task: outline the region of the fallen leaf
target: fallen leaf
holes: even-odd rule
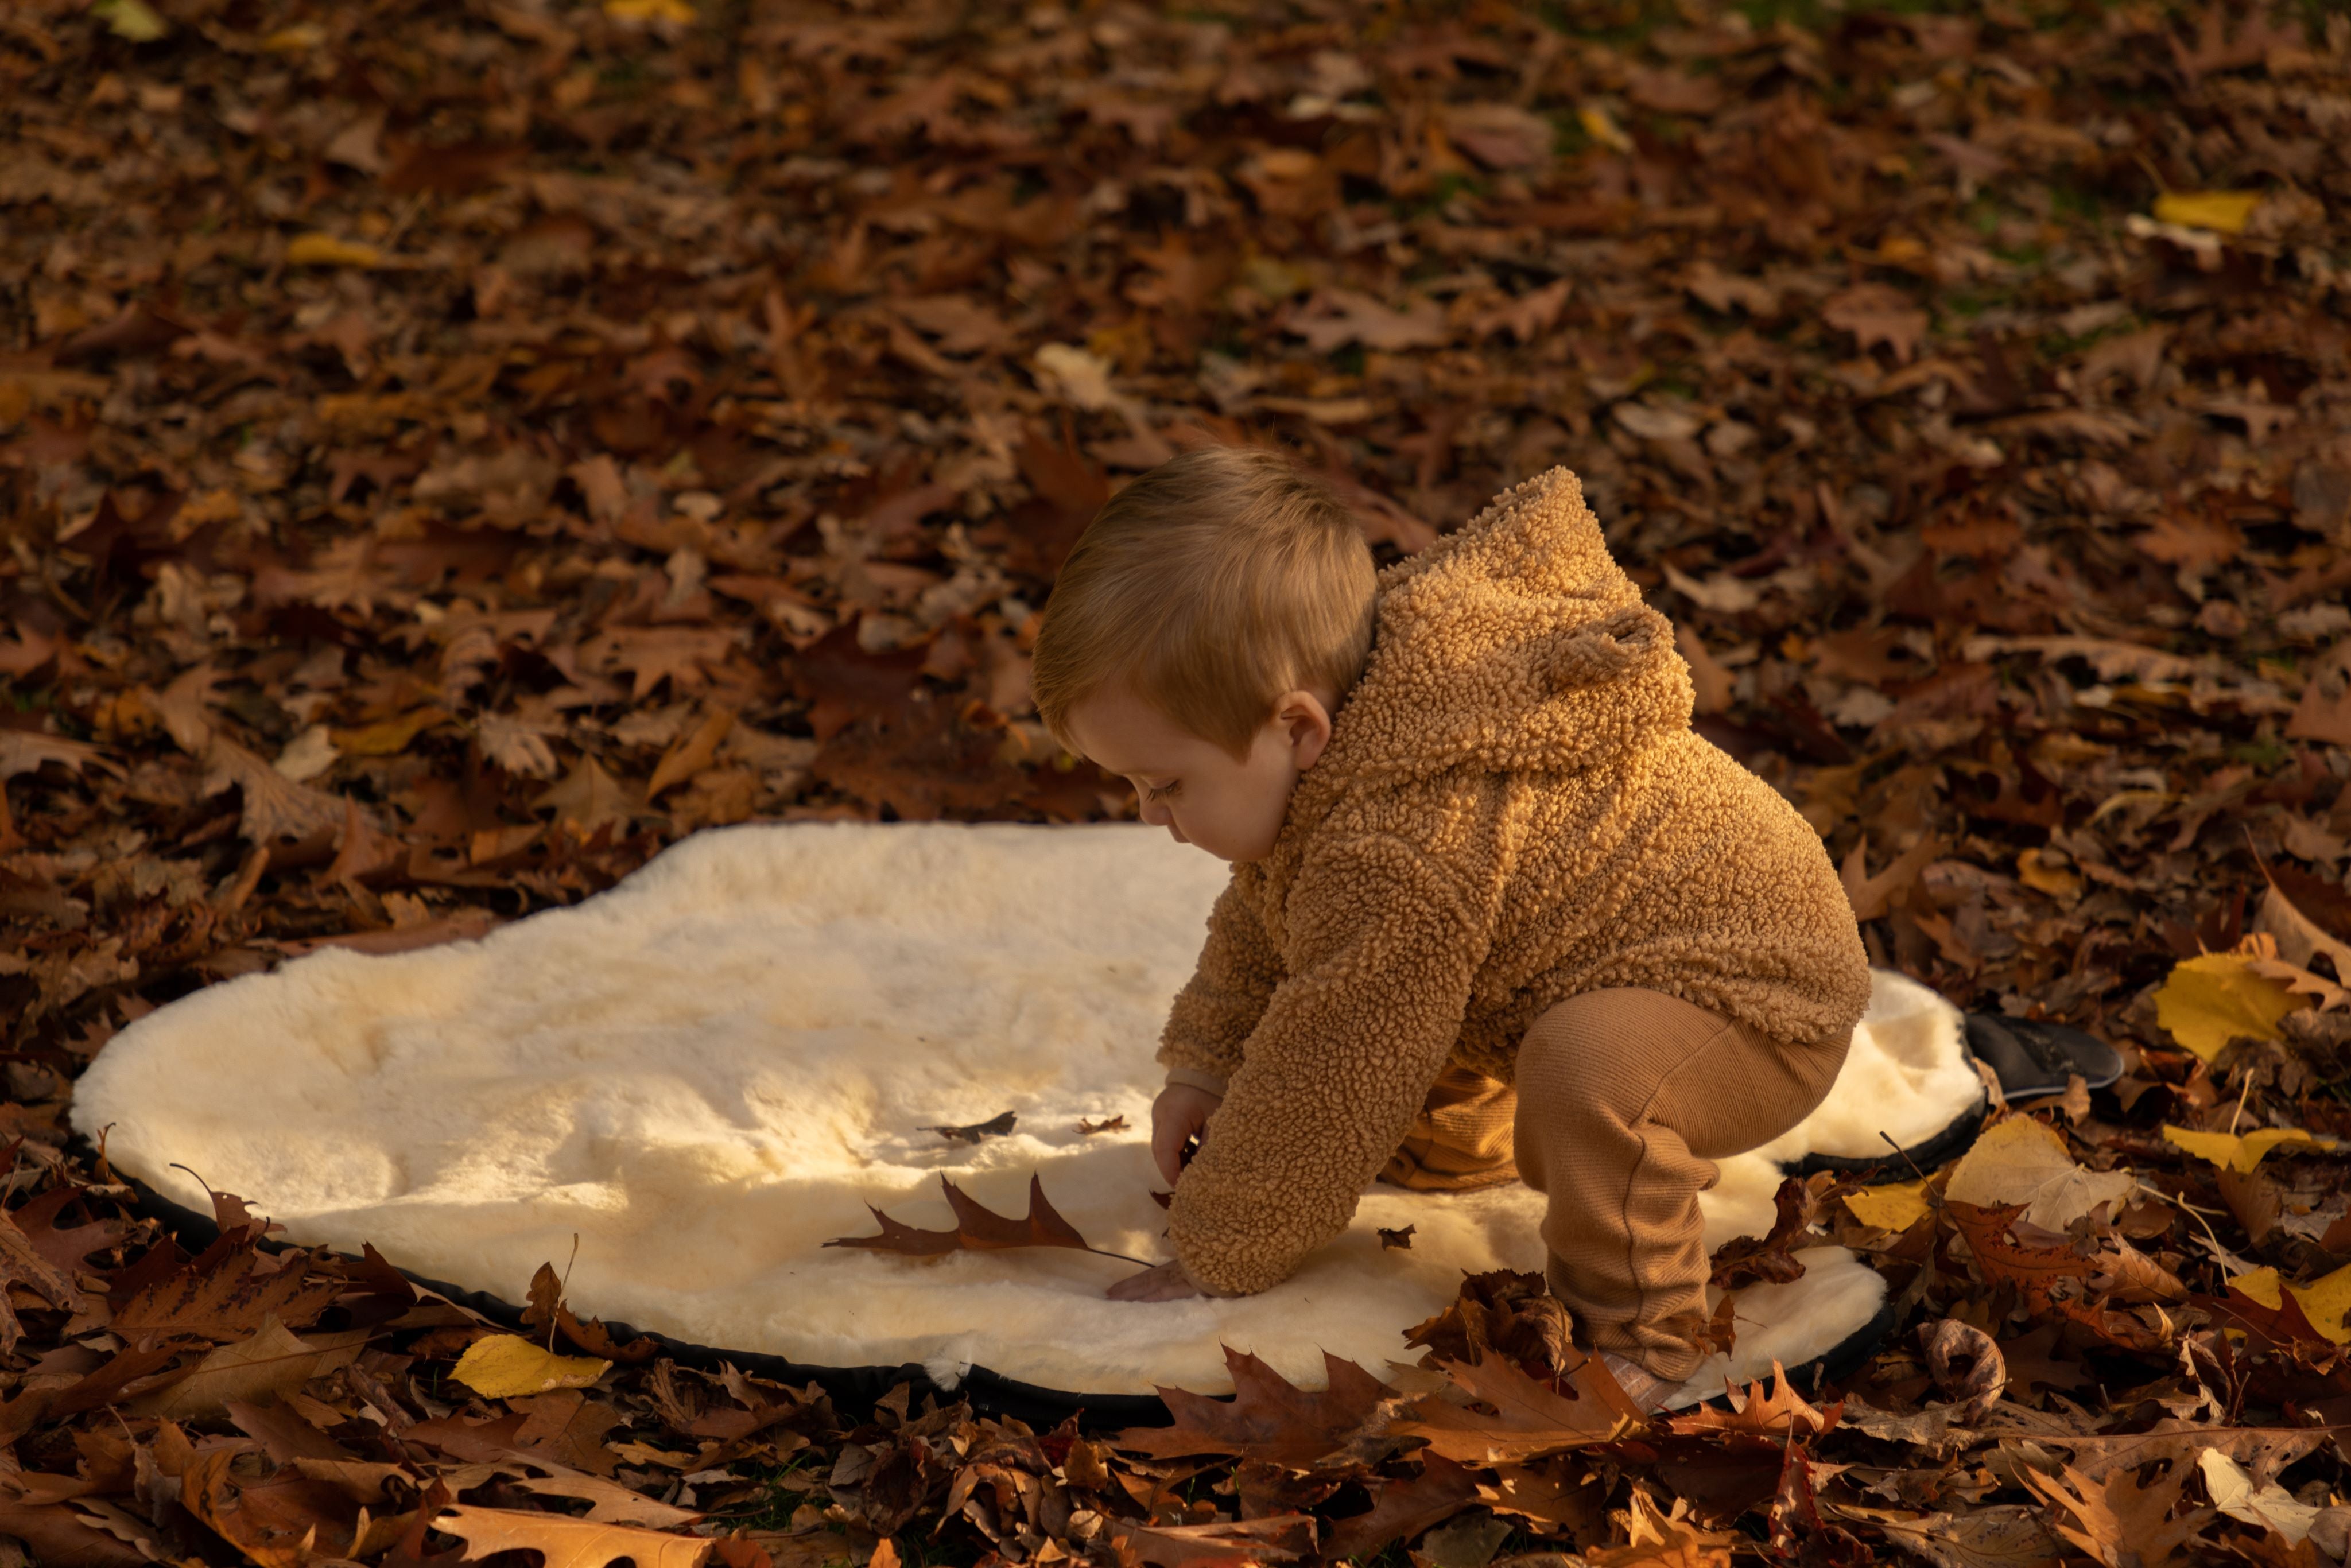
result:
[[[937,1134],[948,1141],[977,1145],[990,1137],[1007,1136],[1016,1128],[1018,1117],[1014,1112],[1007,1111],[985,1122],[962,1125],[925,1125],[920,1130]],[[1081,1123],[1081,1132],[1088,1130]]]
[[[544,1393],[553,1389],[590,1386],[609,1369],[611,1364],[602,1359],[570,1357],[556,1354],[533,1342],[516,1335],[499,1333],[475,1341],[460,1357],[450,1375],[489,1398],[506,1398]]]
[[[1294,1561],[1314,1551],[1316,1521],[1310,1516],[1284,1515],[1263,1519],[1213,1522],[1196,1525],[1136,1525],[1113,1537],[1112,1543],[1123,1555],[1157,1568],[1210,1568]]]
[[[569,774],[531,802],[533,810],[554,810],[558,821],[570,823],[583,835],[591,834],[607,823],[624,826],[641,807],[632,793],[603,769],[593,757],[583,757]]]
[[[542,1568],[607,1568],[617,1560],[629,1559],[635,1568],[702,1568],[714,1550],[711,1540],[551,1513],[455,1504],[433,1519],[431,1527],[465,1541],[468,1559],[512,1550],[539,1552]]]
[[[2205,1448],[2197,1463],[2213,1504],[2228,1517],[2283,1537],[2289,1545],[2297,1545],[2306,1539],[2321,1510],[2316,1506],[2299,1502],[2293,1494],[2273,1481],[2257,1486],[2241,1464],[2219,1448]]]
[[[958,1223],[952,1230],[922,1230],[898,1222],[878,1208],[868,1207],[883,1231],[877,1237],[833,1239],[823,1246],[885,1251],[910,1257],[932,1257],[960,1250],[990,1250],[1035,1247],[1067,1248],[1118,1257],[1093,1247],[1049,1203],[1039,1178],[1032,1175],[1028,1215],[1017,1219],[988,1210],[942,1174],[939,1183]]]
[[[307,1343],[271,1317],[249,1338],[211,1350],[186,1376],[127,1403],[127,1408],[141,1416],[177,1419],[220,1414],[230,1402],[256,1403],[290,1394],[310,1380],[357,1360],[367,1336],[364,1333],[327,1335]]]
[[[1224,1354],[1236,1392],[1229,1402],[1165,1386],[1156,1390],[1174,1419],[1169,1427],[1128,1428],[1112,1439],[1113,1448],[1164,1458],[1199,1454],[1228,1454],[1308,1470],[1343,1450],[1391,1391],[1355,1364],[1324,1354],[1327,1386],[1321,1390],[1301,1390],[1256,1357],[1227,1347]]]
[[[1945,1190],[1947,1198],[1981,1207],[2021,1205],[2024,1220],[2051,1231],[2064,1231],[2074,1220],[2106,1206],[2123,1204],[2137,1189],[2137,1178],[2127,1172],[2092,1172],[2080,1166],[2067,1151],[2064,1138],[2045,1124],[2029,1116],[2012,1115],[1985,1130],[1953,1169]]]
[[[2191,1131],[2167,1124],[2162,1128],[2164,1140],[2207,1162],[2240,1173],[2252,1173],[2267,1155],[2283,1146],[2304,1147],[2316,1151],[2331,1151],[2341,1146],[2339,1140],[2315,1135],[2297,1128],[2264,1128],[2242,1134]]]
[[[2187,1049],[2204,1061],[2212,1061],[2233,1039],[2276,1040],[2279,1020],[2297,1005],[2287,988],[2253,972],[2246,959],[2236,954],[2206,954],[2179,962],[2155,995],[2157,1021]]]
[[[2189,1472],[2186,1465],[2174,1465],[2162,1475],[2142,1485],[2134,1471],[2117,1470],[2095,1481],[2068,1464],[2054,1478],[2023,1466],[2015,1473],[2053,1506],[2053,1521],[2058,1533],[2108,1568],[2158,1568],[2173,1560],[2181,1546],[2195,1536],[2212,1515],[2211,1510],[2195,1510],[2178,1519],[2170,1517]]]
[[[2242,233],[2262,199],[2262,193],[2248,191],[2204,191],[2200,192],[2168,192],[2158,196],[2153,204],[2153,215],[2158,221],[2234,235]]]
[[[1585,1357],[1560,1380],[1563,1387],[1536,1381],[1501,1355],[1489,1354],[1477,1363],[1444,1363],[1446,1377],[1473,1403],[1464,1406],[1438,1396],[1425,1396],[1403,1406],[1387,1427],[1391,1436],[1427,1438],[1429,1451],[1454,1461],[1478,1465],[1525,1461],[1543,1455],[1614,1441],[1643,1425],[1640,1414],[1595,1357]],[[1476,1408],[1479,1404],[1491,1407],[1491,1415]]]
[[[1925,1177],[1908,1182],[1865,1187],[1843,1195],[1842,1201],[1855,1218],[1864,1224],[1893,1231],[1905,1231],[1932,1211],[1928,1194],[1929,1183]]]
[[[379,266],[383,258],[382,252],[373,246],[362,242],[351,241],[323,232],[312,232],[298,236],[287,243],[285,255],[287,265],[370,268]]]

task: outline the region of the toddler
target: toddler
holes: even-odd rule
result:
[[[1168,1081],[1154,1109],[1154,1156],[1175,1189],[1168,1219],[1176,1260],[1113,1288],[1121,1300],[1262,1291],[1343,1230],[1369,1181],[1456,1191],[1519,1178],[1545,1194],[1549,1284],[1636,1400],[1651,1405],[1701,1361],[1708,1269],[1697,1199],[1722,1157],[1766,1143],[1804,1117],[1833,1082],[1869,991],[1865,956],[1848,904],[1817,835],[1772,789],[1691,730],[1692,685],[1669,627],[1610,557],[1574,476],[1560,468],[1507,492],[1459,531],[1383,573],[1330,488],[1272,453],[1217,447],[1180,456],[1137,479],[1102,507],[1060,572],[1036,641],[1033,685],[1043,722],[1071,750],[1134,783],[1144,820],[1233,864],[1194,976],[1174,1003],[1158,1053]]]

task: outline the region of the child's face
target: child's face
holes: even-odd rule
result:
[[[1330,738],[1332,700],[1305,690],[1284,695],[1240,758],[1182,727],[1123,685],[1104,688],[1071,707],[1067,726],[1082,754],[1105,771],[1125,776],[1137,790],[1143,821],[1166,827],[1177,841],[1194,844],[1228,862],[1259,861],[1270,852],[1284,820],[1289,798],[1301,774],[1320,758]]]

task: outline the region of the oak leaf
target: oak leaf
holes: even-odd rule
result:
[[[193,1335],[225,1341],[244,1340],[273,1318],[289,1329],[311,1324],[342,1291],[343,1279],[319,1267],[318,1256],[294,1252],[266,1261],[256,1251],[256,1230],[225,1237],[204,1253],[164,1276],[141,1284],[116,1309],[111,1325],[115,1333],[132,1343],[170,1335]]]
[[[1226,1346],[1225,1356],[1236,1391],[1230,1402],[1165,1386],[1156,1390],[1175,1419],[1170,1427],[1129,1428],[1112,1440],[1116,1448],[1160,1458],[1201,1454],[1228,1454],[1310,1470],[1338,1454],[1362,1431],[1391,1391],[1356,1364],[1324,1354],[1327,1387],[1310,1391],[1294,1385],[1258,1357]]]
[[[1386,1427],[1389,1436],[1427,1438],[1429,1451],[1457,1461],[1479,1465],[1520,1461],[1560,1451],[1613,1441],[1641,1427],[1644,1418],[1595,1356],[1578,1361],[1555,1382],[1536,1381],[1502,1355],[1489,1354],[1474,1363],[1446,1363],[1443,1370],[1457,1390],[1474,1403],[1462,1405],[1439,1396],[1426,1396],[1405,1405]]]
[[[1408,1539],[1458,1512],[1481,1495],[1478,1471],[1431,1453],[1424,1458],[1419,1475],[1379,1483],[1371,1510],[1331,1521],[1331,1532],[1323,1546],[1324,1554],[1331,1558],[1370,1557],[1397,1539]]]
[[[2190,1470],[2186,1463],[2171,1465],[2164,1474],[2143,1485],[2133,1469],[2118,1469],[2095,1481],[2068,1464],[2054,1478],[2027,1466],[2016,1466],[2015,1474],[2053,1506],[2053,1523],[2056,1532],[2109,1568],[2161,1568],[2215,1516],[2215,1510],[2199,1508],[2177,1519],[2171,1517]]]
[[[229,1403],[257,1403],[298,1392],[306,1382],[356,1361],[367,1337],[364,1330],[328,1335],[306,1342],[271,1317],[251,1337],[211,1350],[185,1376],[131,1401],[125,1408],[138,1415],[180,1420],[219,1414]]]
[[[1808,1403],[1789,1383],[1783,1367],[1774,1360],[1769,1393],[1761,1380],[1750,1384],[1734,1409],[1725,1410],[1705,1404],[1689,1412],[1666,1417],[1666,1426],[1676,1434],[1713,1432],[1743,1433],[1778,1437],[1823,1435],[1838,1424],[1842,1411],[1842,1402],[1821,1407]]]
[[[923,1230],[893,1219],[878,1207],[867,1206],[883,1230],[877,1237],[832,1239],[823,1246],[886,1251],[912,1257],[932,1257],[962,1250],[982,1251],[1033,1247],[1051,1247],[1084,1250],[1110,1257],[1124,1257],[1094,1247],[1049,1203],[1038,1176],[1031,1176],[1029,1212],[1019,1219],[990,1211],[942,1174],[940,1184],[958,1223],[950,1230]]]

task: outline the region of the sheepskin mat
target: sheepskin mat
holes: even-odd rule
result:
[[[1189,973],[1227,868],[1146,827],[797,824],[712,831],[684,841],[606,894],[462,943],[381,957],[330,950],[198,992],[141,1019],[113,1039],[78,1085],[73,1116],[119,1168],[171,1201],[207,1212],[205,1186],[243,1195],[300,1244],[376,1248],[410,1272],[518,1301],[540,1262],[571,1263],[569,1296],[580,1310],[688,1341],[838,1368],[919,1363],[948,1387],[975,1364],[1043,1388],[1108,1394],[1229,1388],[1220,1345],[1252,1351],[1299,1383],[1320,1385],[1323,1349],[1377,1371],[1405,1352],[1400,1334],[1454,1299],[1464,1270],[1540,1267],[1540,1197],[1518,1185],[1460,1196],[1370,1188],[1349,1231],[1277,1290],[1246,1299],[1115,1304],[1101,1292],[1134,1265],[1073,1250],[963,1251],[928,1260],[823,1244],[878,1231],[869,1204],[915,1228],[951,1228],[942,1174],[998,1213],[1022,1214],[1031,1177],[1093,1247],[1152,1260],[1167,1256],[1146,1136],[1164,1009]],[[1816,1150],[1866,1152],[1926,1141],[1973,1110],[1980,1092],[1951,1008],[1915,982],[1883,974],[1847,1069],[1822,1110],[1771,1148],[1729,1161],[1706,1205],[1708,1245],[1768,1229],[1781,1165]],[[1703,1390],[1818,1355],[1871,1322],[1884,1292],[1877,1274],[1829,1248],[1799,1282],[1747,1292],[1734,1355],[1702,1371]],[[1009,1113],[1013,1129],[973,1144],[935,1132]],[[1410,1228],[1409,1249],[1384,1247],[1379,1232]]]

